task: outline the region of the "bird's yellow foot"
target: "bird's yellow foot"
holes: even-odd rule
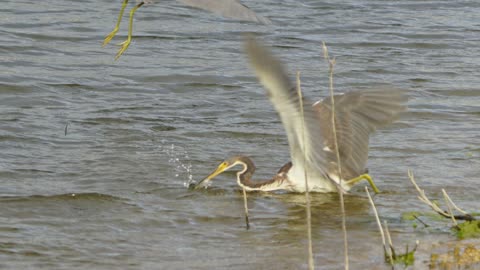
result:
[[[131,37],[128,37],[125,41],[117,45],[121,46],[121,47],[117,53],[115,57],[115,60],[119,60],[117,59],[126,51],[129,46],[131,42]]]
[[[120,29],[116,28],[113,31],[106,36],[102,45],[102,47],[104,47],[111,41],[118,31]]]
[[[364,180],[368,181],[370,185],[376,194],[380,193],[380,191],[377,187],[373,181],[373,180],[369,174],[363,174],[359,176],[350,180],[346,181],[347,184],[352,186],[356,184],[362,180]]]
[[[116,25],[113,31],[105,37],[102,47],[106,46],[112,39],[116,34],[118,32],[122,17],[125,9],[127,5],[129,0],[124,0],[118,17]]]
[[[118,59],[126,50],[129,46],[131,42],[133,30],[133,18],[136,11],[139,8],[145,3],[143,1],[138,4],[130,11],[129,22],[129,27],[127,39],[123,42],[118,45],[122,46],[120,50],[118,52],[115,58],[115,60],[119,60]]]

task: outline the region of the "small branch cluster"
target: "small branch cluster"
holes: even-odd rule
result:
[[[418,197],[420,201],[421,201],[430,207],[430,208],[443,217],[452,219],[453,224],[456,226],[458,225],[457,220],[461,220],[472,221],[476,219],[470,214],[456,206],[456,205],[451,199],[444,189],[442,189],[442,193],[448,210],[446,211],[442,209],[435,203],[430,200],[426,195],[424,190],[419,187],[414,178],[413,174],[409,169],[408,174],[410,180],[416,189],[419,195]],[[460,215],[453,215],[453,209],[461,213]]]

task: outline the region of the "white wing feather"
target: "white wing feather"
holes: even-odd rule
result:
[[[247,40],[246,45],[246,49],[250,62],[254,69],[258,78],[267,90],[268,96],[280,117],[286,131],[289,144],[292,162],[294,167],[307,169],[310,175],[325,175],[327,167],[327,162],[326,152],[322,149],[324,148],[322,132],[317,115],[313,108],[311,103],[307,99],[303,99],[303,108],[304,122],[302,122],[302,110],[300,100],[296,88],[289,79],[280,62],[265,48],[252,38]]]

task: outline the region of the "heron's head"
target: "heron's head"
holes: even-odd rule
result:
[[[215,170],[205,178],[191,188],[196,189],[202,188],[207,186],[211,180],[225,171],[229,169],[238,165],[242,165],[244,168],[242,171],[242,173],[248,170],[254,170],[255,168],[251,159],[245,156],[234,156],[228,159],[227,159],[219,164]]]

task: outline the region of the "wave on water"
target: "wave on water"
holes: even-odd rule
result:
[[[99,193],[65,193],[67,194],[45,195],[40,195],[18,196],[4,196],[0,197],[0,202],[23,202],[30,201],[28,202],[35,201],[39,202],[42,201],[66,201],[73,200],[80,201],[78,200],[93,201],[126,201],[127,199],[111,195]]]
[[[4,196],[0,197],[0,203],[2,206],[1,215],[8,216],[13,220],[18,219],[18,222],[34,221],[38,219],[43,220],[82,218],[104,218],[109,219],[120,216],[121,217],[143,212],[142,208],[128,199],[112,195],[97,193],[65,193],[67,194],[43,195],[17,196]]]

